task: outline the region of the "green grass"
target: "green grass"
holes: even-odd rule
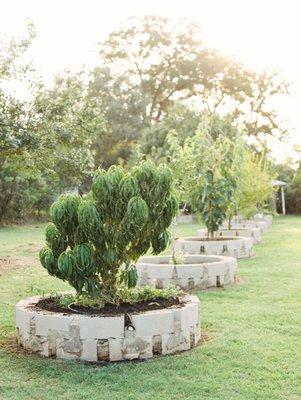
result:
[[[0,228],[0,256],[16,256],[35,255],[44,242],[44,232],[46,224],[38,223],[31,225],[19,225],[11,227],[4,227]]]
[[[225,289],[196,292],[202,303],[202,332],[208,339],[201,346],[183,354],[159,358],[144,362],[115,363],[104,367],[89,366],[79,363],[45,359],[11,350],[5,344],[14,337],[14,304],[21,298],[29,294],[31,286],[43,288],[47,291],[65,288],[66,285],[47,275],[42,268],[30,267],[6,273],[0,277],[0,399],[11,400],[85,399],[94,400],[178,399],[243,400],[301,400],[300,380],[301,338],[301,217],[282,217],[276,219],[273,225],[264,236],[264,243],[256,246],[256,258],[239,261],[239,274],[243,282],[237,286]],[[41,243],[41,228],[24,227],[0,229],[1,254],[33,254],[28,247],[20,249],[23,243]],[[195,234],[196,225],[183,225],[178,227],[179,233]]]

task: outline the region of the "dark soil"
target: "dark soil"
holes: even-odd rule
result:
[[[68,314],[76,314],[96,316],[113,316],[131,313],[132,314],[142,313],[146,311],[156,310],[170,308],[180,308],[184,306],[185,302],[182,298],[176,297],[178,298],[164,299],[160,299],[144,302],[133,304],[125,303],[121,304],[117,307],[117,305],[107,304],[103,307],[99,309],[82,306],[75,305],[71,305],[71,308],[63,307],[58,304],[57,303],[55,298],[44,298],[38,301],[33,307],[36,310],[59,313]]]

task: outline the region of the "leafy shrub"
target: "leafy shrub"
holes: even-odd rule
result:
[[[155,301],[160,299],[165,300],[177,297],[184,292],[174,286],[164,289],[158,289],[149,287],[137,288],[128,288],[124,286],[121,286],[113,292],[101,293],[96,298],[85,294],[58,294],[54,295],[55,300],[60,306],[65,307],[73,303],[80,306],[100,308],[106,304],[111,304],[117,306],[123,303],[133,304],[150,301]]]
[[[51,213],[52,223],[46,227],[46,245],[40,252],[40,262],[47,269],[48,273],[68,282],[74,287],[78,294],[86,293],[93,297],[97,297],[101,293],[111,293],[116,291],[119,286],[135,287],[137,279],[137,273],[133,263],[151,248],[153,254],[159,254],[168,246],[170,239],[167,229],[178,211],[178,202],[174,192],[172,175],[170,169],[164,165],[157,167],[149,160],[135,167],[128,174],[121,166],[113,166],[107,171],[100,169],[96,171],[92,184],[92,189],[83,200],[79,195],[69,194],[64,194],[51,206]]]

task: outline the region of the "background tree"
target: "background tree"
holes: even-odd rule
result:
[[[229,114],[231,119],[247,130],[248,134],[261,141],[263,135],[272,135],[281,138],[285,133],[272,106],[272,98],[288,93],[288,86],[277,73],[264,72],[260,73],[247,69],[241,64],[235,60],[224,56],[217,51],[206,47],[202,42],[201,37],[200,27],[184,19],[176,25],[171,19],[153,16],[129,19],[121,28],[111,33],[106,41],[100,46],[100,53],[103,64],[109,69],[112,80],[122,81],[122,85],[128,93],[135,93],[140,92],[144,102],[144,109],[140,116],[140,120],[146,128],[153,128],[157,132],[155,123],[160,122],[171,112],[176,101],[192,109],[196,103],[203,114],[223,116]]]
[[[229,205],[233,203],[235,190],[237,184],[233,165],[236,160],[233,142],[228,138],[219,134],[214,141],[210,133],[210,125],[203,124],[192,138],[187,138],[182,146],[177,135],[173,131],[169,134],[168,138],[170,145],[170,165],[175,177],[175,184],[180,194],[181,200],[190,204],[194,210],[200,213],[203,220],[206,225],[211,239],[226,217]]]
[[[200,27],[184,19],[179,25],[167,18],[152,16],[129,19],[118,29],[110,34],[107,40],[100,45],[100,64],[91,71],[85,71],[81,92],[81,97],[86,104],[94,103],[101,107],[106,124],[99,127],[95,132],[92,147],[94,151],[94,165],[107,168],[115,163],[126,164],[135,163],[137,151],[147,155],[157,161],[165,161],[168,153],[167,135],[170,130],[176,129],[183,142],[187,136],[192,136],[200,122],[205,118],[216,119],[211,133],[215,137],[224,123],[223,132],[233,124],[248,128],[248,134],[255,138],[256,145],[260,141],[265,144],[267,134],[280,136],[281,128],[271,107],[270,98],[287,92],[287,85],[277,75],[265,73],[260,74],[247,70],[243,65],[213,49],[207,48],[201,41]],[[62,79],[61,86],[65,86],[64,80],[70,83],[70,74]],[[74,75],[74,85],[78,84],[78,77]],[[54,90],[61,91],[57,84]]]
[[[240,213],[248,218],[259,212],[262,212],[267,206],[268,201],[273,192],[272,181],[273,176],[270,171],[266,160],[261,156],[248,151],[245,155],[242,165],[242,178],[240,182],[240,190],[238,194],[237,204],[238,206],[238,212]]]
[[[3,83],[13,79],[21,79],[34,89],[33,97],[25,101],[21,101],[0,89],[0,204],[0,222],[20,219],[41,214],[41,207],[45,210],[54,199],[63,190],[78,187],[81,181],[91,178],[91,174],[94,168],[94,161],[92,145],[94,136],[104,119],[100,112],[96,101],[83,102],[81,81],[64,79],[63,83],[58,80],[54,90],[47,90],[36,82],[31,80],[31,75],[24,72],[30,68],[18,69],[18,59],[27,49],[30,44],[30,39],[23,39],[20,44],[14,40],[3,46],[5,52],[2,56],[1,78]]]
[[[142,153],[156,162],[168,161],[174,151],[170,149],[169,131],[176,130],[180,146],[184,146],[186,139],[194,136],[198,126],[205,127],[214,140],[221,134],[233,140],[237,128],[247,127],[247,134],[255,138],[255,148],[260,151],[270,135],[281,138],[284,133],[271,106],[271,99],[287,92],[287,86],[278,75],[264,72],[260,74],[248,70],[238,62],[206,47],[202,42],[199,27],[184,19],[179,25],[166,18],[150,16],[129,20],[119,29],[112,33],[100,47],[100,63],[95,69],[74,74],[66,72],[63,76],[57,77],[52,88],[48,90],[30,75],[31,64],[22,65],[21,56],[27,49],[34,37],[34,29],[30,26],[27,34],[19,40],[5,40],[0,37],[0,179],[1,221],[27,217],[29,210],[34,216],[64,189],[84,191],[89,184],[92,171],[100,165],[106,168],[114,164],[121,164],[127,168],[135,163]],[[32,97],[26,101],[21,101],[11,96],[2,84],[19,78],[31,88]],[[191,142],[192,148],[197,145],[197,140]],[[187,141],[186,151],[192,152]],[[23,198],[22,204],[17,200]]]
[[[288,212],[292,213],[301,214],[301,164],[300,161],[296,169],[291,166],[290,162],[285,163],[287,164],[278,167],[278,176],[280,180],[282,180],[288,184],[286,192],[286,208]]]
[[[202,184],[199,199],[199,205],[198,209],[207,228],[210,239],[214,240],[214,235],[226,218],[229,207],[233,202],[237,184],[236,178],[233,172],[233,164],[235,160],[233,149],[233,145],[231,141],[221,136],[219,136],[212,144],[206,158],[206,165],[204,173],[204,180]]]
[[[145,112],[146,108],[146,101],[140,89],[136,88],[129,89],[128,81],[126,76],[121,76],[113,77],[109,68],[105,67],[100,67],[94,69],[91,73],[88,86],[87,101],[97,102],[101,102],[103,116],[106,122],[102,129],[98,130],[93,145],[95,152],[95,167],[101,165],[105,168],[117,163],[124,163],[129,160],[140,136],[143,129],[147,124]]]
[[[229,165],[228,174],[229,177],[234,184],[234,188],[232,196],[231,202],[228,203],[227,208],[226,214],[228,221],[228,229],[231,230],[231,223],[234,216],[238,214],[243,191],[244,189],[244,182],[245,176],[247,172],[245,171],[246,159],[250,150],[247,145],[244,135],[244,132],[240,132],[236,129],[236,137],[231,140],[231,144],[232,160],[231,165]]]
[[[147,102],[145,118],[157,122],[167,113],[175,98],[179,100],[185,100],[195,95],[199,91],[198,86],[210,87],[210,80],[224,69],[226,65],[223,57],[215,51],[204,47],[200,39],[200,30],[198,26],[184,19],[177,26],[170,19],[154,16],[144,16],[146,17],[129,19],[121,28],[111,33],[106,41],[101,45],[100,54],[105,65],[116,71],[118,75],[126,76],[129,91],[139,86]]]
[[[19,39],[0,37],[0,156],[0,224],[4,218],[13,218],[20,215],[22,206],[28,207],[34,199],[34,184],[38,178],[35,172],[32,154],[35,150],[38,141],[36,135],[26,128],[29,126],[28,108],[26,104],[20,101],[5,91],[4,87],[12,81],[20,79],[25,76],[30,67],[29,65],[20,65],[19,60],[22,55],[26,52],[34,37],[34,30],[30,25],[26,34],[23,38]],[[32,185],[32,191],[29,190]]]
[[[51,90],[47,90],[43,87],[37,92],[32,105],[32,112],[34,116],[34,124],[32,129],[36,131],[42,138],[46,138],[47,143],[43,143],[43,148],[49,153],[47,158],[51,163],[51,167],[57,176],[62,189],[70,187],[85,185],[85,182],[91,178],[92,173],[95,168],[93,144],[98,132],[103,129],[105,122],[102,109],[101,99],[88,99],[86,95],[87,89],[81,76],[68,74],[64,79],[57,77],[54,86]]]

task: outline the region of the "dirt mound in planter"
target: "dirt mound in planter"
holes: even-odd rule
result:
[[[160,299],[137,303],[136,304],[124,303],[118,306],[110,304],[106,304],[105,306],[100,309],[93,308],[82,306],[71,305],[70,308],[60,306],[56,302],[54,298],[44,298],[37,302],[33,308],[37,310],[60,313],[69,314],[74,314],[94,316],[113,316],[131,313],[142,313],[146,311],[158,310],[162,309],[171,308],[180,308],[185,305],[185,301],[179,297],[168,299]]]

